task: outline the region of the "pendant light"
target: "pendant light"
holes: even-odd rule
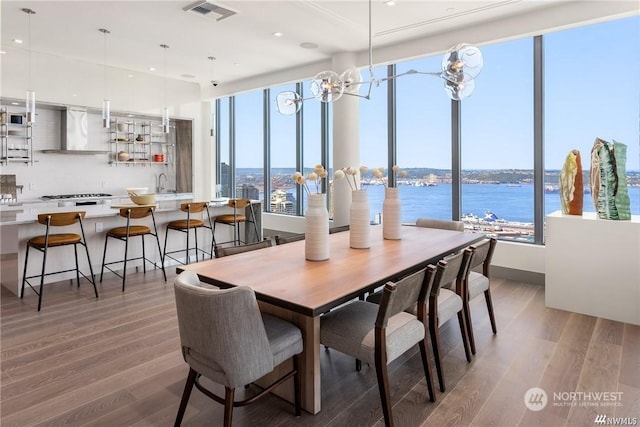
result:
[[[168,134],[170,132],[169,125],[169,114],[167,104],[167,95],[166,72],[166,50],[170,47],[164,43],[159,46],[163,48],[164,56],[163,60],[164,62],[164,106],[162,110],[162,124],[163,132]]]
[[[103,28],[98,30],[103,33],[104,37],[104,97],[102,105],[102,118],[103,128],[110,128],[110,102],[107,98],[107,34],[111,34],[109,30]]]
[[[29,81],[28,88],[26,92],[26,100],[25,104],[26,110],[26,120],[27,124],[31,124],[35,122],[35,93],[32,89],[32,74],[31,70],[32,66],[31,49],[31,15],[37,13],[31,9],[27,8],[23,8],[22,11],[28,14],[28,53],[29,57],[28,60],[29,64],[28,77]]]

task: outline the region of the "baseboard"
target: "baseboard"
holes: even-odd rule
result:
[[[491,266],[491,277],[498,277],[507,279],[536,285],[540,285],[544,286],[545,282],[545,275],[542,273],[533,272],[529,271],[497,266],[493,265],[495,266]]]

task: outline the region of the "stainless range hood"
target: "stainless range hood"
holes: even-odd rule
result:
[[[104,154],[110,152],[106,150],[93,150],[89,148],[88,131],[88,113],[86,107],[72,107],[70,106],[61,111],[61,149],[57,150],[44,150],[42,152],[64,154],[83,154],[87,155],[96,154]]]

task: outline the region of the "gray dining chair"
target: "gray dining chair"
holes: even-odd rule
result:
[[[294,377],[295,415],[301,416],[301,381],[299,367],[299,356],[303,348],[302,334],[298,327],[282,319],[260,312],[254,291],[247,287],[237,287],[223,290],[201,287],[197,274],[191,271],[183,271],[175,280],[174,287],[180,338],[183,357],[190,368],[175,423],[180,426],[194,385],[208,397],[224,405],[224,427],[232,426],[232,408],[246,405],[263,396],[290,378]],[[274,370],[277,366],[292,358],[294,367],[256,395],[240,401],[235,401],[235,388],[248,385]],[[225,398],[215,394],[200,382],[201,375],[225,387]]]
[[[416,221],[416,226],[421,227],[442,229],[458,231],[464,231],[464,223],[460,221],[446,220],[427,218],[418,218]]]
[[[275,238],[276,245],[280,245],[294,242],[298,241],[305,240],[305,234],[303,233],[299,233],[301,234],[296,234],[285,236],[276,235]]]
[[[214,251],[216,258],[233,255],[240,253],[266,248],[272,246],[272,239],[267,239],[259,242],[247,244],[243,244],[236,246],[227,247],[219,246],[215,246]]]
[[[322,316],[320,320],[320,342],[326,346],[364,361],[375,366],[384,418],[386,426],[393,426],[393,421],[387,367],[388,363],[393,361],[415,345],[419,345],[430,401],[435,401],[429,357],[427,356],[426,331],[426,300],[434,275],[435,267],[430,266],[394,283],[388,282],[382,291],[380,305],[358,300],[336,309]],[[406,312],[408,308],[417,305],[417,315]]]
[[[476,355],[476,350],[470,308],[470,301],[481,294],[484,294],[486,304],[493,334],[497,334],[497,330],[490,289],[490,267],[497,240],[492,238],[470,247],[473,252],[470,262],[468,275],[465,279],[465,290],[463,302],[464,313],[466,321],[470,347],[472,354]],[[482,266],[482,272],[473,271],[473,269]]]
[[[439,383],[441,392],[445,392],[445,383],[442,365],[442,358],[440,344],[439,328],[450,319],[457,315],[467,362],[471,362],[471,355],[468,342],[465,319],[463,313],[463,305],[464,279],[467,275],[472,254],[472,250],[466,249],[461,252],[447,256],[438,262],[437,269],[431,288],[428,305],[428,313],[429,329]]]

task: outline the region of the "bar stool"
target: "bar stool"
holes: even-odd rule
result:
[[[233,227],[234,237],[232,241],[234,246],[243,243],[248,243],[245,241],[240,241],[240,231],[239,227],[240,223],[252,222],[257,237],[259,235],[257,227],[255,214],[253,210],[253,206],[250,199],[246,198],[242,199],[229,199],[228,206],[233,208],[233,214],[225,214],[216,216],[213,224],[214,226],[213,231],[215,235],[215,224],[220,223],[225,224]],[[245,209],[248,205],[251,213],[251,219],[249,219],[243,214],[238,213],[238,209]],[[245,240],[246,238],[246,228],[245,230]]]
[[[146,267],[145,260],[157,267],[156,263],[146,257],[145,250],[145,242],[144,237],[148,235],[154,236],[156,240],[158,249],[158,253],[161,260],[161,267],[165,281],[167,280],[163,260],[162,253],[159,241],[154,213],[155,206],[139,206],[141,207],[123,208],[119,210],[119,215],[127,219],[126,226],[113,228],[108,231],[105,237],[105,241],[100,279],[102,284],[104,268],[107,269],[122,279],[122,290],[124,293],[125,287],[127,262],[142,259],[143,272],[146,273]],[[107,246],[109,237],[125,242],[125,248],[124,259],[106,263],[106,258]],[[142,249],[142,257],[128,258],[129,238],[141,237]],[[131,225],[131,219],[142,219],[150,215],[153,223],[153,232],[147,225]],[[123,272],[120,274],[108,266],[116,263],[124,263]]]
[[[193,229],[194,233],[195,247],[196,263],[198,260],[198,251],[213,257],[213,249],[215,245],[215,236],[213,233],[213,227],[210,214],[208,208],[209,202],[189,202],[187,203],[182,203],[180,209],[187,214],[187,220],[177,220],[169,222],[166,227],[164,250],[164,257],[168,257],[182,264],[189,264],[190,258],[189,253],[190,249],[189,240],[189,231]],[[166,251],[169,230],[174,230],[186,233],[187,240],[185,249],[186,257],[184,263],[177,259],[168,254],[181,252],[184,250]],[[198,228],[208,228],[212,233],[212,240],[210,252],[198,248],[197,234]],[[208,222],[208,226],[200,219],[192,219],[190,215],[200,213],[206,210]]]
[[[38,296],[38,310],[40,312],[44,285],[44,277],[50,275],[72,271],[76,270],[77,285],[80,286],[80,275],[87,279],[93,286],[96,298],[98,298],[98,294],[93,273],[91,262],[86,242],[82,220],[86,213],[85,211],[77,211],[75,212],[48,213],[38,214],[38,223],[46,225],[46,231],[44,236],[37,236],[28,240],[27,244],[21,291],[21,300],[24,296],[24,292],[25,282]],[[70,269],[47,273],[45,271],[48,248],[68,246],[74,245],[75,265],[75,269]],[[42,269],[40,275],[27,276],[27,269],[29,253],[31,247],[43,253]],[[78,244],[84,246],[90,271],[90,278],[79,270],[77,247]],[[60,226],[68,226],[76,223],[80,224],[81,235],[73,233],[69,233],[51,234],[51,227]],[[40,277],[40,288],[38,293],[28,280],[36,277]]]

